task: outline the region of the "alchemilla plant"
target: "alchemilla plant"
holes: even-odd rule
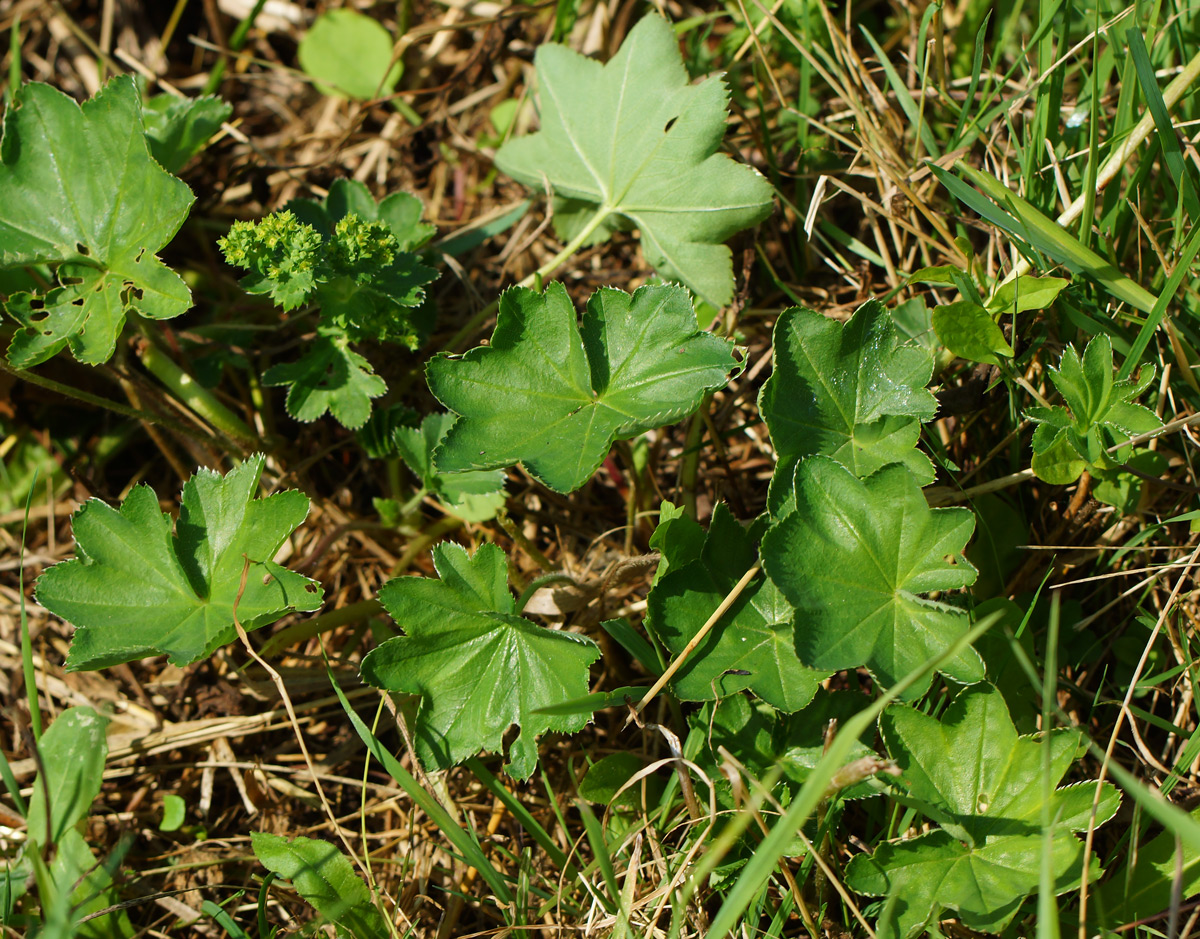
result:
[[[27,936],[272,935],[301,921],[350,938],[515,933],[665,936],[1149,935],[1161,919],[1172,936],[1200,879],[1200,825],[1171,801],[1173,787],[1200,784],[1191,690],[1195,488],[1190,441],[1200,334],[1185,308],[1200,190],[1172,126],[1197,107],[1184,93],[1200,71],[1190,19],[1153,49],[1133,24],[1122,43],[1051,14],[1033,35],[1033,54],[1011,42],[1020,8],[993,25],[977,6],[894,12],[906,25],[824,5],[642,10],[560,1],[553,11],[498,5],[505,41],[473,18],[415,25],[428,11],[328,4],[300,28],[260,3],[220,42],[197,98],[148,96],[149,67],[101,81],[78,101],[15,16],[0,156],[0,290],[7,352],[0,421],[14,577],[5,749],[0,925]],[[314,128],[282,99],[263,111],[268,76],[324,109]],[[131,62],[132,23],[114,60],[104,19],[102,72]],[[993,174],[982,143],[1000,139],[1019,160]],[[107,415],[86,427],[38,394]],[[494,65],[455,44],[476,29],[488,41]],[[297,142],[266,130],[264,113],[297,121]],[[298,31],[287,61],[270,32]],[[1161,267],[1135,270],[1146,237]],[[170,50],[182,3],[153,48]],[[141,786],[122,803],[117,777]]]

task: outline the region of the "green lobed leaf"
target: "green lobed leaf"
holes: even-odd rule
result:
[[[388,391],[384,380],[375,374],[369,361],[351,349],[347,338],[337,329],[320,328],[316,339],[299,361],[272,366],[261,377],[264,386],[288,386],[286,408],[291,417],[303,422],[314,422],[328,411],[345,427],[352,430],[364,426],[371,414],[372,401]]]
[[[962,553],[974,527],[974,515],[965,508],[930,509],[912,473],[895,463],[862,480],[829,457],[817,456],[800,461],[795,472],[795,508],[769,528],[761,546],[764,568],[795,609],[797,651],[802,662],[814,668],[830,671],[865,666],[886,687],[894,684],[968,631],[969,622],[965,611],[920,596],[969,586],[977,573]],[[941,663],[938,670],[962,682],[978,681],[984,677],[982,661],[970,648]],[[921,695],[928,686],[931,676],[907,691],[908,698]]]
[[[1043,844],[1043,801],[1048,791],[1053,828],[1050,858],[1056,894],[1078,885],[1084,846],[1072,833],[1087,828],[1095,788],[1091,783],[1054,789],[1074,761],[1081,737],[1077,731],[1063,730],[1035,737],[1018,737],[1000,691],[987,684],[963,689],[940,720],[909,707],[893,706],[882,714],[879,725],[889,753],[900,767],[909,802],[943,827],[909,841],[882,844],[873,854],[855,856],[846,870],[846,883],[859,893],[894,897],[891,919],[881,919],[877,931],[884,937],[912,937],[950,908],[971,929],[995,933],[1007,925],[1025,897],[1037,889]],[[1118,790],[1105,783],[1098,815],[1100,824],[1110,818],[1119,806]],[[1051,746],[1049,783],[1043,778],[1043,747]]]
[[[508,748],[507,773],[521,780],[531,775],[537,760],[536,737],[547,731],[576,732],[587,723],[587,714],[549,715],[537,711],[588,694],[588,668],[601,654],[592,640],[570,633],[541,627],[515,614],[515,601],[507,586],[507,568],[503,552],[494,544],[484,544],[471,556],[457,544],[443,542],[432,553],[440,579],[404,577],[389,581],[379,592],[380,601],[406,634],[381,644],[362,660],[362,680],[390,692],[421,695],[414,738],[418,756],[427,767],[448,768],[483,750],[500,752],[506,730],[515,723],[521,729]]]
[[[109,360],[129,310],[154,320],[178,316],[191,306],[191,294],[181,278],[155,256],[182,226],[194,199],[186,184],[164,171],[149,155],[139,96],[131,76],[113,78],[84,105],[43,83],[22,85],[5,113],[0,153],[0,268],[44,264],[56,266],[57,284],[43,294],[20,292],[11,295],[4,309],[21,325],[8,348],[9,362],[24,369],[45,361],[67,346],[78,361],[95,365]]]
[[[963,300],[935,307],[932,317],[932,325],[941,343],[951,352],[964,359],[996,365],[1000,364],[1000,357],[1011,358],[1014,352],[988,310],[971,300]]]
[[[384,26],[367,15],[352,9],[332,9],[320,14],[301,40],[297,52],[300,65],[304,72],[316,80],[316,88],[324,94],[365,101],[391,94],[403,72],[399,59],[394,57],[392,37]]]
[[[239,620],[247,632],[273,622],[292,610],[313,611],[321,605],[321,588],[315,581],[281,567],[272,561],[282,544],[307,515],[309,501],[301,492],[287,491],[254,500],[265,458],[258,453],[224,476],[203,468],[185,484],[174,534],[170,517],[160,511],[155,493],[147,486],[136,486],[118,511],[97,499],[89,500],[72,518],[77,558],[49,568],[37,581],[36,596],[42,606],[77,627],[66,663],[69,670],[96,669],[163,652],[173,664],[184,665],[199,659],[236,637],[233,621],[235,601]],[[241,586],[246,557],[250,561],[243,592]]]
[[[298,893],[328,921],[336,926],[339,935],[359,939],[389,939],[391,933],[383,916],[373,902],[370,890],[356,873],[352,864],[333,844],[322,840],[299,837],[289,840],[281,836],[262,832],[251,832],[251,841],[255,856],[269,870],[292,883]]]
[[[1073,481],[1087,464],[1101,469],[1115,468],[1118,464],[1108,452],[1109,448],[1122,444],[1132,436],[1150,432],[1163,426],[1154,411],[1133,402],[1154,380],[1154,368],[1143,368],[1138,380],[1115,380],[1111,341],[1107,335],[1101,334],[1090,340],[1081,358],[1073,346],[1065,348],[1058,368],[1049,370],[1050,377],[1068,407],[1030,408],[1025,415],[1038,424],[1032,440],[1034,473],[1046,481],[1057,484]]]
[[[198,154],[209,140],[232,114],[232,106],[217,96],[204,96],[197,98],[185,98],[172,94],[160,94],[147,99],[143,104],[146,136],[152,157],[170,173],[178,173],[190,159]]]
[[[541,131],[506,143],[495,155],[498,168],[533,189],[566,198],[556,209],[553,220],[560,237],[568,241],[588,223],[600,223],[602,233],[617,227],[637,227],[646,261],[665,279],[677,279],[714,304],[725,305],[733,296],[732,255],[722,243],[736,232],[756,224],[771,212],[772,188],[757,172],[717,152],[725,133],[728,91],[720,77],[690,85],[673,27],[659,15],[648,14],[635,25],[611,60],[605,66],[558,44],[542,44],[535,54]]]
[[[437,399],[460,417],[435,455],[435,467],[442,473],[505,467],[518,462],[550,488],[564,493],[581,487],[603,461],[613,442],[673,422],[696,409],[705,392],[722,386],[736,365],[731,343],[697,329],[694,310],[686,290],[673,286],[646,286],[631,295],[606,287],[590,297],[580,328],[571,300],[562,284],[551,283],[543,295],[518,286],[502,294],[492,343],[455,357],[440,353],[427,364],[427,383]]]
[[[423,487],[435,496],[447,511],[469,522],[480,522],[492,519],[507,500],[504,490],[505,474],[499,470],[477,470],[458,473],[439,473],[434,466],[433,459],[435,450],[442,442],[456,418],[451,414],[430,414],[424,418],[419,428],[401,426],[394,429],[393,437],[398,452],[408,466],[419,478]]]
[[[783,311],[774,329],[774,369],[760,393],[759,406],[779,458],[771,494],[771,510],[777,512],[789,489],[797,460],[820,453],[838,461],[859,476],[868,476],[887,463],[902,462],[923,484],[933,481],[933,468],[928,458],[916,449],[921,421],[933,418],[937,400],[925,387],[932,375],[933,359],[927,350],[903,344],[890,315],[878,301],[868,301],[844,324],[801,307]]]
[[[825,675],[807,667],[796,657],[793,609],[773,582],[760,573],[692,652],[675,675],[671,685],[679,699],[690,701],[712,701],[748,688],[778,710],[796,712],[810,703]],[[717,504],[699,560],[674,568],[656,583],[649,596],[647,621],[672,654],[679,654],[746,571],[757,563],[756,537],[737,522],[724,504]]]

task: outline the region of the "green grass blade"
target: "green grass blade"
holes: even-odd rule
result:
[[[860,26],[860,31],[875,53],[877,60],[883,69],[889,85],[906,117],[913,127],[918,128],[919,138],[929,156],[936,159],[941,153],[934,138],[929,124],[923,121],[919,107],[904,82],[896,71],[888,56],[865,27]]]
[[[621,895],[620,887],[616,877],[615,870],[603,828],[589,805],[583,799],[576,799],[576,806],[584,824],[585,832],[607,889],[609,895],[598,897],[610,913],[616,913]]]
[[[1169,304],[1189,274],[1192,263],[1200,249],[1200,227],[1192,229],[1183,245],[1181,254],[1167,282],[1162,289],[1153,307],[1150,311],[1118,373],[1117,380],[1123,380],[1129,377],[1133,370],[1139,363],[1154,333],[1162,322]]]
[[[1049,746],[1042,746],[1042,808],[1041,813],[1042,841],[1039,869],[1037,939],[1059,939],[1059,919],[1055,888],[1054,860],[1053,856],[1056,820],[1050,813],[1057,780],[1053,770],[1053,749]],[[1057,658],[1059,636],[1061,592],[1052,596],[1043,672],[1042,699],[1042,729],[1053,727],[1054,709],[1051,703],[1056,701],[1058,683]]]
[[[1126,32],[1129,53],[1133,61],[1146,104],[1153,118],[1165,162],[1188,216],[1194,223],[1200,220],[1200,199],[1197,195],[1197,185],[1193,168],[1184,159],[1177,135],[1155,77],[1155,73],[1140,30],[1131,26]]]
[[[1115,297],[1146,313],[1151,313],[1158,299],[1091,249],[1085,247],[1060,226],[990,175],[959,162],[955,168],[1006,212],[989,214],[988,219],[1011,234],[1023,239],[1048,257],[1075,272],[1084,274],[1096,281]],[[948,172],[931,165],[931,169],[942,183],[954,191],[946,181],[953,178]]]
[[[459,852],[464,862],[477,870],[502,904],[511,905],[515,899],[503,874],[492,866],[473,834],[457,825],[448,813],[376,738],[352,707],[341,688],[330,672],[330,681],[352,725],[371,755],[378,759],[419,808],[427,814],[447,839]]]
[[[558,869],[568,878],[573,878],[575,873],[565,854],[553,840],[550,835],[518,798],[497,780],[476,756],[467,760],[464,764],[493,796],[500,800],[525,830],[543,850]]]

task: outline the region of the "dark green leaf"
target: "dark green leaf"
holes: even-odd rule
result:
[[[445,542],[433,550],[434,562],[441,580],[408,576],[392,580],[380,590],[381,602],[407,635],[387,641],[363,658],[363,681],[394,693],[421,695],[415,735],[417,754],[428,767],[447,768],[482,750],[500,751],[507,728],[516,723],[521,730],[508,749],[510,775],[524,779],[532,773],[537,759],[536,737],[545,731],[574,732],[583,728],[588,715],[549,716],[537,710],[588,694],[588,666],[600,656],[593,641],[572,633],[540,627],[514,613],[515,603],[508,587],[504,553],[494,544],[485,544],[471,557],[458,545]]]
[[[129,309],[151,319],[169,319],[188,310],[192,295],[180,277],[155,256],[180,228],[194,199],[187,186],[155,164],[147,148],[138,93],[131,77],[114,78],[83,106],[46,84],[32,83],[22,86],[5,113],[0,160],[0,268],[44,264],[57,265],[57,285],[44,294],[15,293],[5,308],[24,327],[15,333],[7,355],[14,367],[27,368],[46,360],[68,345],[76,358],[90,365],[105,362],[112,354]]]
[[[605,287],[590,297],[580,326],[565,287],[553,282],[543,294],[514,287],[501,296],[496,328],[490,345],[471,350],[462,357],[438,355],[426,366],[430,389],[442,404],[461,416],[434,457],[441,473],[504,467],[518,462],[552,489],[565,493],[581,487],[605,458],[613,442],[671,423],[697,408],[705,392],[723,385],[736,364],[730,343],[697,329],[693,307],[685,289],[671,286],[642,287],[632,295]]]
[[[161,512],[154,492],[146,486],[135,487],[118,511],[97,499],[89,500],[73,517],[77,558],[51,567],[38,579],[36,597],[45,608],[77,626],[66,667],[73,670],[100,668],[165,652],[172,663],[182,665],[198,660],[235,637],[234,606],[242,626],[249,631],[270,624],[291,610],[312,611],[321,605],[321,589],[316,582],[279,566],[272,561],[282,544],[307,515],[309,500],[298,491],[278,492],[264,499],[254,499],[265,457],[256,454],[224,477],[202,469],[185,484],[174,534],[170,517]],[[241,583],[247,557],[250,561],[243,591]]]

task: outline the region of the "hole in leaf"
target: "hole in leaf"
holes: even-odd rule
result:
[[[311,583],[305,585],[306,592],[311,593],[317,593],[318,589],[316,585]]]
[[[669,133],[672,128],[677,121],[677,117],[672,117],[666,124],[664,127],[664,133]]]
[[[85,245],[80,242],[76,242],[76,252],[83,256],[88,257],[90,256],[90,251]]]
[[[143,246],[139,250],[134,260],[136,263],[140,263],[147,249]]]
[[[30,321],[34,323],[40,323],[49,318],[49,312],[39,308],[37,312],[33,314],[29,317]]]
[[[44,309],[44,301],[40,298],[35,297],[30,299],[30,303],[29,304],[31,309],[38,310]]]

